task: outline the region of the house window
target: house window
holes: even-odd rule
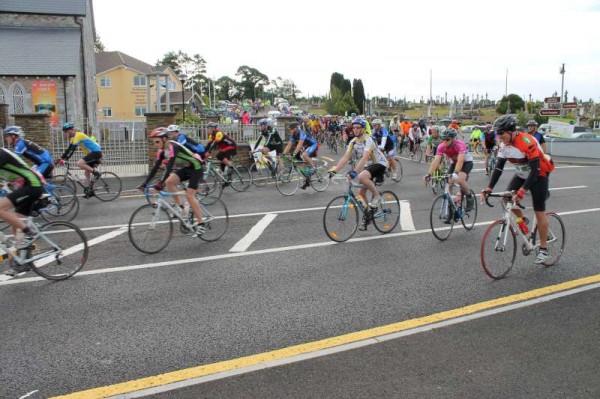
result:
[[[146,85],[146,77],[141,75],[139,75],[134,77],[134,87],[145,87]]]
[[[176,89],[176,85],[175,82],[170,79],[168,81],[168,88],[170,91],[174,91]],[[165,80],[164,79],[160,81],[161,88],[166,88]]]
[[[106,117],[112,117],[112,108],[110,107],[103,107],[102,110],[103,116]]]
[[[107,77],[102,77],[100,80],[100,86],[103,87],[111,87],[111,79]]]
[[[135,116],[138,117],[143,117],[146,112],[146,107],[140,106],[136,106],[134,112]]]
[[[20,86],[17,85],[13,87],[12,94],[12,107],[13,105],[12,113],[17,114],[22,114],[25,112],[24,105],[24,100],[23,91]]]

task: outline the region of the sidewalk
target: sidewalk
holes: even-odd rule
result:
[[[600,159],[590,158],[571,157],[563,156],[554,156],[550,155],[555,163],[556,164],[577,165],[582,166],[600,166]]]

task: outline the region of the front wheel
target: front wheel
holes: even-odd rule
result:
[[[399,200],[395,193],[391,191],[384,191],[381,195],[381,201],[378,207],[373,213],[373,224],[378,231],[385,234],[390,232],[395,229],[399,222],[401,209]]]
[[[76,274],[85,264],[87,260],[89,252],[89,248],[85,234],[76,226],[68,222],[62,221],[54,221],[39,227],[43,234],[35,242],[28,253],[29,259],[44,254],[48,254],[48,256],[43,257],[31,263],[33,271],[42,277],[51,280],[64,280],[69,278]]]
[[[341,195],[332,199],[326,207],[323,217],[323,224],[325,232],[330,239],[337,242],[344,242],[351,238],[355,233],[359,224],[359,218],[358,205],[353,199],[346,195]]]
[[[230,177],[231,187],[235,190],[239,192],[245,191],[249,188],[252,183],[252,176],[248,167],[240,165],[238,166],[234,166]]]
[[[252,182],[255,186],[259,187],[263,187],[272,182],[274,178],[274,173],[267,163],[262,163],[256,162],[251,166],[250,171],[252,178]]]
[[[430,224],[433,234],[438,240],[443,241],[447,239],[451,234],[454,224],[454,208],[452,205],[452,201],[444,194],[439,196],[435,199],[430,212]]]
[[[548,227],[547,248],[551,256],[542,264],[547,267],[552,266],[558,263],[564,251],[566,240],[566,232],[564,224],[560,216],[553,212],[550,212],[546,214],[548,221]],[[533,233],[533,237],[539,240],[537,226]]]
[[[399,156],[394,156],[393,158],[396,166],[395,170],[392,170],[392,181],[396,183],[399,183],[402,179],[403,173],[402,164]]]
[[[293,195],[298,189],[301,181],[305,180],[304,176],[300,174],[300,172],[295,169],[292,164],[287,164],[289,165],[284,165],[283,169],[277,174],[277,180],[276,185],[278,190],[282,195],[289,196]]]
[[[117,198],[120,194],[122,190],[122,181],[115,173],[111,172],[102,172],[99,178],[93,183],[94,193],[97,198],[102,201],[105,202],[111,201]]]
[[[49,202],[48,206],[41,210],[40,214],[42,218],[48,222],[55,221],[63,221],[68,222],[72,220],[77,216],[79,209],[79,202],[75,193],[67,186],[59,185],[47,190],[49,194],[48,198]]]
[[[155,204],[146,204],[137,209],[132,215],[128,224],[128,232],[129,238],[134,247],[143,253],[152,254],[159,252],[167,246],[172,238],[173,234],[173,222],[167,211],[162,207],[160,203]]]
[[[509,225],[503,220],[496,220],[488,227],[483,236],[480,249],[482,267],[485,273],[492,279],[502,279],[509,273],[513,266],[516,256],[517,241],[515,233]]]

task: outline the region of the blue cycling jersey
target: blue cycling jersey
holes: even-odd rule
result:
[[[376,141],[378,145],[381,145],[384,140],[383,140],[385,137],[385,143],[383,144],[387,147],[388,147],[396,142],[396,138],[394,134],[389,134],[388,130],[384,127],[380,127],[382,128],[376,130],[372,130],[372,136]]]
[[[303,141],[303,147],[309,147],[317,144],[317,140],[305,131],[301,130],[297,130],[290,138],[290,142],[296,142]]]
[[[16,144],[14,150],[16,154],[24,157],[30,160],[37,165],[48,163],[52,163],[53,159],[49,152],[38,145],[29,140],[19,139]]]
[[[194,151],[202,155],[205,153],[205,148],[203,145],[192,140],[185,135],[180,133],[177,138],[177,142],[182,145],[193,151]]]

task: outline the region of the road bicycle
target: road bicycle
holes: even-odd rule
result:
[[[365,228],[372,223],[378,231],[385,234],[391,232],[399,223],[401,209],[399,200],[395,193],[391,191],[386,191],[380,192],[381,198],[380,204],[374,209],[364,203],[362,199],[358,199],[353,192],[352,188],[361,188],[364,186],[349,181],[346,194],[335,197],[327,204],[323,217],[323,224],[325,232],[330,239],[337,242],[344,242],[351,238],[356,232],[362,217]]]
[[[391,157],[386,153],[385,154],[388,161],[388,166],[385,172],[385,176],[391,179],[393,182],[398,183],[402,180],[403,172],[401,160],[399,156],[395,155]],[[391,165],[390,158],[394,158],[396,170],[392,170]],[[353,165],[352,171],[354,167]]]
[[[495,150],[489,151],[488,158],[488,162],[486,166],[486,174],[490,174],[494,171],[497,160],[497,149],[493,149]],[[487,151],[487,150],[488,149],[484,150]]]
[[[32,270],[40,276],[49,280],[65,280],[76,274],[86,263],[89,252],[88,242],[84,233],[74,224],[64,221],[56,221],[41,225],[33,222],[33,215],[26,218],[27,227],[38,236],[31,244],[24,248],[14,247],[20,240],[0,232],[0,272],[15,277]]]
[[[252,175],[249,168],[245,166],[232,164],[231,166],[227,166],[223,172],[220,167],[221,161],[213,158],[207,158],[203,170],[203,175],[200,183],[199,190],[205,195],[218,199],[220,198],[224,187],[231,186],[235,191],[242,192],[247,190],[252,183]]]
[[[205,241],[215,241],[222,237],[228,228],[228,209],[220,199],[216,198],[209,204],[199,202],[203,216],[203,221],[198,232],[194,230],[195,217],[193,211],[186,207],[182,208],[173,203],[169,203],[168,199],[175,195],[184,195],[185,191],[173,193],[165,191],[160,191],[155,194],[151,192],[152,186],[148,185],[143,194],[153,197],[149,204],[143,205],[134,211],[128,223],[128,236],[133,246],[142,253],[153,254],[162,251],[171,241],[174,231],[174,219],[180,223],[180,233],[197,237]]]
[[[451,186],[458,187],[458,185],[448,183],[452,175],[442,175],[441,178],[443,182],[444,189],[444,193],[435,199],[431,208],[430,215],[430,225],[433,234],[438,240],[443,241],[449,238],[453,230],[454,224],[460,220],[463,226],[467,230],[473,230],[477,216],[477,203],[473,190],[470,190],[473,206],[471,210],[467,210],[466,204],[467,200],[465,195],[462,192],[458,195],[451,195],[450,190]]]
[[[434,194],[437,194],[438,189],[444,190],[446,182],[443,178],[443,176],[447,175],[448,167],[447,161],[444,155],[439,166],[433,173],[430,178],[427,182],[427,187],[431,188]]]
[[[252,153],[254,162],[250,168],[250,171],[253,184],[258,187],[263,187],[267,185],[275,182],[277,175],[277,163],[272,162],[268,157],[259,150],[257,150]],[[278,162],[276,158],[275,162]]]
[[[53,181],[58,185],[63,185],[69,187],[73,192],[77,193],[77,184],[83,189],[84,194],[84,198],[89,198],[93,196],[104,202],[112,201],[118,197],[122,190],[122,181],[115,173],[106,171],[101,171],[99,177],[95,177],[92,173],[90,176],[89,186],[85,186],[82,182],[82,177],[78,174],[73,172],[73,167],[70,162],[66,162],[66,173],[54,176]]]
[[[509,273],[514,264],[517,252],[517,236],[522,240],[521,251],[524,256],[539,252],[539,241],[537,224],[535,218],[531,231],[526,234],[519,227],[516,221],[517,216],[512,210],[516,208],[527,209],[519,203],[512,200],[515,192],[499,192],[486,194],[485,201],[488,206],[493,207],[489,202],[489,197],[502,198],[502,218],[493,221],[486,230],[481,240],[481,261],[484,272],[492,279],[502,279]],[[549,226],[547,241],[548,250],[552,256],[542,264],[548,268],[558,263],[564,251],[566,240],[566,231],[565,226],[560,216],[554,212],[546,212]]]
[[[339,132],[328,132],[326,141],[327,143],[328,148],[330,149],[332,153],[337,154],[340,140],[341,140],[341,136]]]
[[[283,155],[283,167],[277,174],[276,186],[281,195],[290,196],[296,193],[301,183],[305,183],[308,176],[310,185],[315,191],[322,192],[329,186],[330,180],[325,168],[327,164],[323,161],[313,157],[314,168],[307,172],[307,167],[300,165],[306,165],[305,160],[296,160],[290,155]]]

